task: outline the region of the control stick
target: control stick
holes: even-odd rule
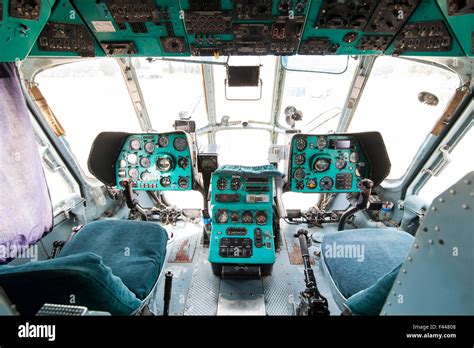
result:
[[[311,267],[308,245],[308,230],[300,229],[295,235],[299,240],[301,252],[303,260],[306,288],[300,295],[301,302],[300,303],[296,310],[296,314],[300,316],[328,316],[330,313],[328,307],[328,302],[326,298],[322,296],[317,287],[316,279],[312,268]]]
[[[358,198],[358,200],[355,206],[347,210],[340,218],[338,227],[338,231],[344,230],[345,225],[348,218],[352,216],[356,213],[367,209],[369,205],[369,199],[371,195],[372,189],[374,185],[370,179],[362,179],[358,184],[358,188],[360,192]]]
[[[147,213],[143,208],[138,202],[138,200],[133,197],[133,191],[132,186],[130,181],[125,180],[120,182],[120,183],[124,189],[124,197],[125,195],[127,205],[130,210],[130,214],[133,215],[139,213],[144,221],[148,221]]]

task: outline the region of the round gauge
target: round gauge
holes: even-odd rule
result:
[[[178,166],[183,169],[185,169],[189,166],[189,162],[188,158],[184,157],[180,157],[178,160]]]
[[[228,211],[224,209],[218,209],[216,215],[216,219],[217,223],[223,224],[228,222]]]
[[[136,139],[131,139],[129,145],[130,143],[130,149],[134,150],[138,150],[142,147],[141,146],[140,140]]]
[[[180,137],[176,137],[173,142],[173,146],[177,151],[181,151],[185,150],[187,146],[187,142],[185,138]]]
[[[316,145],[318,149],[323,149],[327,147],[327,138],[325,137],[318,137],[317,143]]]
[[[150,167],[150,159],[146,157],[142,157],[144,158],[141,158],[139,164],[140,162],[140,165],[144,168],[146,168]]]
[[[130,178],[135,179],[137,179],[139,174],[139,172],[137,168],[131,168],[128,173]]]
[[[299,154],[295,156],[295,163],[296,165],[300,165],[304,164],[306,159],[304,154]]]
[[[233,178],[231,181],[230,186],[233,191],[241,190],[239,189],[242,187],[242,183],[241,179],[237,178]]]
[[[294,172],[293,177],[297,180],[303,180],[306,174],[304,169],[302,168],[297,168]]]
[[[146,143],[145,143],[144,147],[145,151],[151,154],[154,152],[155,148],[155,144],[152,142],[148,142]]]
[[[119,163],[119,167],[122,168],[126,167],[127,163],[125,160],[120,160]]]
[[[168,137],[164,136],[161,136],[158,141],[158,145],[161,147],[167,147],[169,143]]]
[[[217,184],[217,188],[220,190],[226,190],[228,186],[228,182],[227,179],[223,178],[219,178],[221,179],[218,179]]]
[[[259,225],[263,225],[267,222],[268,216],[266,212],[264,211],[257,211],[256,214],[256,223]]]
[[[156,163],[157,169],[161,172],[168,172],[172,169],[173,163],[172,165],[172,160],[168,157],[166,156],[162,156],[164,157],[159,157]]]
[[[347,163],[346,162],[344,158],[338,158],[336,161],[335,166],[340,170],[341,170],[345,168]]]
[[[152,176],[150,172],[146,171],[145,171],[141,173],[140,178],[143,181],[147,182],[152,180]]]
[[[239,213],[235,212],[234,211],[231,215],[231,218],[230,218],[233,223],[238,223],[240,218]]]
[[[350,162],[355,163],[359,161],[360,157],[359,153],[355,152],[353,152],[351,153],[349,158]]]
[[[172,184],[171,183],[170,177],[162,177],[160,181],[161,186],[164,187],[168,187]]]
[[[331,189],[333,185],[333,179],[327,176],[325,177],[323,177],[320,181],[320,188],[323,190],[329,190]]]
[[[244,211],[242,214],[242,223],[247,224],[251,224],[253,221],[253,215],[251,211]]]
[[[135,154],[128,154],[127,157],[127,162],[132,165],[136,165],[138,162],[138,156]]]
[[[299,190],[303,190],[304,188],[304,183],[302,181],[298,181],[296,184],[296,189]]]
[[[178,186],[183,189],[186,188],[188,188],[189,182],[188,178],[186,177],[180,177],[178,180]]]
[[[330,166],[331,160],[327,158],[317,158],[314,164],[314,170],[317,172],[323,172],[328,170]]]
[[[317,181],[314,179],[309,179],[311,180],[307,180],[306,185],[307,188],[312,190],[315,189],[316,189],[317,185]]]
[[[296,146],[297,150],[302,151],[306,148],[307,144],[307,140],[305,138],[301,137],[299,137],[296,141]]]

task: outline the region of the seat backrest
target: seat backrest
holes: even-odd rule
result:
[[[416,234],[414,243],[394,283],[382,310],[381,315],[474,315],[474,278],[472,269],[474,262],[474,172],[470,172],[447,190],[434,199],[421,225]]]
[[[30,117],[21,88],[19,75],[14,63],[0,63],[0,140],[1,158],[0,173],[0,264],[18,255],[17,251],[22,251],[39,240],[43,235],[51,230],[53,225],[52,207],[48,189]]]
[[[109,267],[104,264],[101,257],[89,252],[77,254],[44,261],[32,262],[17,266],[0,265],[0,283],[11,301],[21,315],[34,315],[46,303],[84,306],[95,310],[108,312],[114,315],[131,315],[140,307],[141,302],[123,283],[121,279],[114,275]]]

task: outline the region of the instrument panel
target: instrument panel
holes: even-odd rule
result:
[[[116,161],[116,180],[118,188],[123,189],[120,182],[126,180],[131,181],[134,190],[146,190],[151,191],[158,190],[162,191],[171,190],[178,191],[191,190],[193,186],[193,169],[194,163],[192,155],[192,143],[188,138],[187,134],[183,132],[178,131],[169,133],[155,134],[134,134],[130,135],[126,138],[121,150]]]
[[[370,171],[369,164],[366,155],[359,142],[356,136],[332,134],[320,135],[296,134],[291,140],[288,170],[288,182],[290,191],[308,193],[325,193],[358,192],[357,183],[362,179],[367,178]]]
[[[232,175],[226,175],[214,173],[211,180],[211,190],[212,226],[209,259],[210,263],[227,264],[273,264],[275,260],[275,251],[273,229],[273,197],[274,183],[272,177],[259,177]]]
[[[22,60],[28,56],[64,57],[75,56],[85,57],[168,56],[275,55],[317,55],[340,54],[345,55],[386,54],[439,56],[473,56],[474,11],[470,2],[450,0],[371,0],[324,0],[318,1],[260,0],[256,1],[244,0],[185,1],[167,0],[1,0],[0,5],[0,46],[5,49],[0,51],[0,61]]]

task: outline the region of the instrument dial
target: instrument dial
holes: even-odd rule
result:
[[[251,211],[244,211],[242,214],[242,223],[246,224],[250,224],[253,223],[253,215]]]
[[[137,168],[131,168],[128,173],[130,178],[135,179],[137,179],[139,174],[139,172]]]
[[[164,136],[161,136],[158,141],[158,145],[161,147],[167,147],[169,143],[168,137]]]
[[[232,190],[235,191],[236,191],[240,190],[242,186],[242,182],[241,179],[237,178],[233,178],[230,185]]]
[[[143,168],[147,168],[150,167],[151,161],[150,163],[150,159],[146,157],[144,157],[140,159],[140,164]]]
[[[180,177],[178,180],[178,186],[183,189],[186,188],[188,188],[189,182],[188,178],[186,177]]]
[[[240,218],[239,213],[237,212],[233,212],[231,215],[231,221],[234,223],[238,223]]]
[[[336,161],[335,165],[337,169],[341,170],[345,168],[347,163],[344,158],[338,158]]]
[[[169,187],[171,185],[171,181],[170,177],[162,177],[160,181],[161,186],[164,187]]]
[[[147,182],[152,180],[152,176],[150,172],[146,171],[145,171],[141,173],[140,178],[143,181]]]
[[[331,160],[327,158],[317,158],[314,164],[314,170],[317,172],[324,172],[328,170],[330,166],[331,162]]]
[[[306,159],[304,154],[299,154],[295,156],[295,163],[296,165],[300,165],[304,164]]]
[[[145,151],[151,154],[154,152],[155,148],[155,143],[151,142],[146,142],[148,143],[145,143],[144,147]]]
[[[138,162],[138,156],[135,154],[128,154],[127,157],[127,162],[132,165],[136,165]]]
[[[350,162],[355,163],[359,161],[360,157],[359,153],[357,152],[353,152],[351,153],[349,158]]]
[[[317,186],[317,181],[315,179],[311,179],[306,182],[306,187],[309,189],[315,189]]]
[[[257,211],[256,214],[256,222],[258,225],[262,225],[266,224],[267,220],[268,220],[268,216],[266,212],[267,211]]]
[[[189,166],[189,162],[188,158],[184,157],[180,157],[178,161],[178,164],[180,168],[185,169]]]
[[[306,148],[307,144],[307,140],[305,138],[301,137],[299,137],[296,141],[296,146],[297,150],[302,151]]]
[[[228,182],[227,179],[223,178],[219,178],[221,179],[218,179],[217,184],[217,188],[220,190],[226,190],[228,186]]]
[[[217,223],[223,224],[228,222],[228,211],[224,209],[219,209],[218,211],[217,209],[216,217]]]
[[[316,145],[318,149],[323,149],[327,147],[328,141],[327,143],[327,138],[325,137],[318,137],[317,143]]]
[[[141,144],[139,139],[131,139],[130,142],[130,149],[133,150],[139,150],[141,148]]]
[[[187,146],[187,142],[185,138],[180,137],[176,137],[173,142],[173,146],[177,151],[181,151],[185,150]]]
[[[327,176],[325,177],[323,177],[320,181],[320,188],[323,190],[330,190],[333,186],[333,179]]]
[[[302,168],[297,168],[294,172],[293,177],[297,180],[303,180],[306,174],[304,169]]]
[[[164,157],[159,157],[156,164],[157,168],[160,172],[169,172],[172,168],[172,162],[170,158],[168,157],[162,156]]]

